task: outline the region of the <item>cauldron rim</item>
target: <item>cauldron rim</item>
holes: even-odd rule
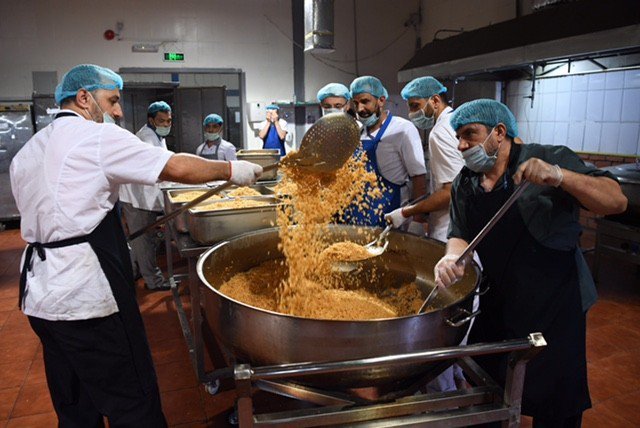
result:
[[[278,230],[280,227],[274,227],[262,229],[241,234],[220,242],[212,246],[201,254],[198,259],[196,266],[196,271],[200,280],[206,287],[214,292],[222,298],[249,309],[274,315],[281,317],[293,319],[301,321],[326,322],[341,324],[351,323],[366,324],[378,323],[382,321],[387,322],[403,322],[407,319],[433,315],[457,305],[464,300],[469,298],[470,294],[474,293],[480,281],[481,275],[481,270],[474,259],[471,264],[475,271],[477,279],[473,289],[462,297],[445,306],[433,311],[396,317],[386,318],[380,318],[361,320],[344,320],[302,317],[273,311],[266,309],[256,307],[235,299],[221,292],[207,281],[201,273],[203,272],[203,265],[210,254],[228,245],[233,241],[253,235],[262,234]],[[390,233],[405,235],[433,242],[439,245],[444,245],[443,242],[424,236],[421,237],[401,230],[394,230]],[[336,225],[348,227],[350,225]],[[380,228],[370,228],[381,230]]]

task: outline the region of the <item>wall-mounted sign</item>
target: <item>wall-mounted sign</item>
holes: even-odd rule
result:
[[[171,62],[183,62],[184,60],[184,53],[169,53],[165,52],[164,55],[164,61]]]

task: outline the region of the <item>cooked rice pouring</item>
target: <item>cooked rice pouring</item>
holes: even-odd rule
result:
[[[331,264],[338,261],[361,261],[371,256],[361,244],[347,241],[334,243],[326,241],[328,225],[336,218],[343,216],[345,209],[381,192],[375,173],[365,168],[366,154],[358,150],[336,173],[312,173],[285,161],[282,167],[283,179],[276,187],[276,193],[290,195],[290,203],[283,205],[278,212],[277,220],[280,240],[279,248],[285,259],[271,260],[233,277],[220,287],[221,292],[232,298],[259,308],[301,317],[322,319],[357,320],[388,318],[412,314],[422,302],[423,296],[415,283],[408,283],[392,290],[365,290],[350,282],[348,277],[331,273]],[[376,280],[375,267],[369,274]]]

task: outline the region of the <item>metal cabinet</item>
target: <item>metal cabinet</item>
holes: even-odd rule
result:
[[[19,105],[10,105],[0,107],[0,221],[15,220],[19,219],[19,213],[16,206],[11,189],[9,173],[9,168],[12,160],[15,155],[33,135],[34,131],[30,106],[21,104]]]
[[[195,153],[196,149],[204,140],[202,121],[208,114],[216,113],[224,117],[226,112],[226,87],[200,87],[196,88],[176,88],[176,105],[175,109],[179,112],[176,116],[174,123],[177,127],[178,137],[178,151],[190,153]],[[225,126],[223,138],[227,139],[229,135],[229,128]],[[225,118],[225,125],[228,123],[228,118]]]

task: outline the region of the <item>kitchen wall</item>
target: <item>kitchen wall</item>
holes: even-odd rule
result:
[[[507,88],[507,97],[506,102],[517,117],[521,138],[526,142],[533,142],[545,144],[566,145],[577,152],[593,153],[626,156],[640,156],[640,70],[617,71],[537,80],[533,107],[527,96],[531,95],[531,81],[525,80],[510,82]]]
[[[117,70],[121,67],[180,68],[238,68],[246,72],[246,101],[293,100],[293,63],[291,35],[291,0],[185,0],[181,1],[157,0],[151,2],[115,0],[101,2],[33,0],[22,0],[18,2],[0,2],[0,100],[27,100],[32,96],[32,71],[56,71],[59,79],[69,68],[79,63],[97,63]],[[416,31],[403,25],[411,13],[418,11],[419,0],[402,0],[391,2],[384,0],[337,0],[335,4],[335,52],[327,55],[306,56],[306,101],[314,101],[318,89],[330,81],[349,83],[356,75],[354,39],[354,2],[357,13],[359,73],[379,75],[392,94],[399,93],[395,72],[414,54]],[[166,41],[159,53],[133,53],[130,48],[133,43]],[[183,64],[162,62],[163,48],[172,52],[183,52],[186,58]],[[119,40],[105,41],[102,33],[108,29],[116,30],[117,21],[125,23]],[[251,133],[248,122],[245,127]]]

